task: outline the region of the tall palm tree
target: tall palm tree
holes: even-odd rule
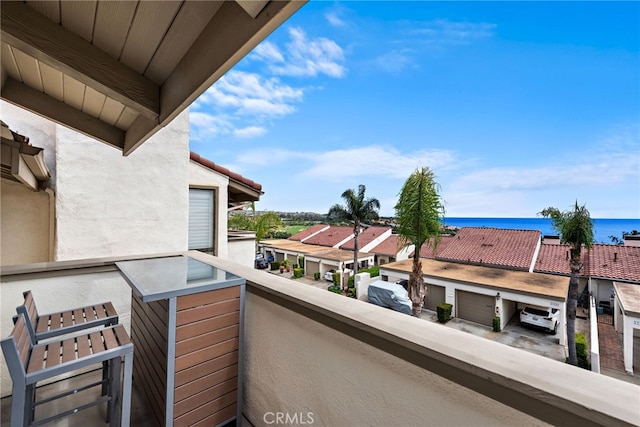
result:
[[[358,252],[359,248],[358,239],[362,224],[377,219],[380,206],[379,200],[375,198],[369,198],[365,199],[365,193],[366,187],[360,184],[356,193],[353,189],[346,189],[341,196],[345,202],[345,205],[336,204],[331,207],[328,213],[329,219],[347,221],[353,223],[354,244],[354,274],[358,273]],[[346,287],[345,283],[342,287]]]
[[[585,205],[579,206],[577,200],[574,209],[566,211],[561,211],[554,207],[549,207],[538,213],[546,218],[551,218],[553,227],[560,235],[562,244],[569,245],[571,254],[569,263],[571,272],[567,300],[567,312],[566,316],[569,353],[569,363],[577,366],[577,358],[575,342],[575,325],[579,283],[579,274],[582,269],[581,252],[582,248],[591,249],[594,241],[593,228],[593,222]]]
[[[435,174],[427,167],[423,167],[412,174],[405,183],[399,195],[399,199],[395,207],[397,226],[396,232],[399,237],[401,246],[405,247],[411,244],[415,245],[412,268],[409,279],[408,288],[409,297],[412,302],[412,314],[416,317],[420,316],[426,294],[422,271],[422,264],[420,258],[421,247],[425,244],[431,246],[435,252],[439,243],[444,212],[444,206],[439,193],[440,187],[435,181]]]

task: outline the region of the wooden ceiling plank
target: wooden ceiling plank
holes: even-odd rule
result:
[[[82,111],[96,118],[100,117],[106,99],[105,95],[88,86],[87,86],[85,90],[83,108],[82,106]]]
[[[39,13],[45,16],[57,24],[60,24],[60,2],[56,1],[46,0],[39,0],[37,1],[27,0],[27,5],[31,7]]]
[[[13,51],[16,62],[23,82],[39,91],[43,91],[42,80],[41,81],[40,70],[37,60],[18,49],[14,48]]]
[[[117,101],[107,97],[103,106],[102,111],[99,117],[101,120],[115,127],[115,125],[124,109],[125,108],[123,104]]]
[[[271,1],[255,19],[250,18],[236,2],[225,2],[162,86],[162,93],[160,122],[163,126],[174,118],[189,105],[275,29],[305,4],[306,1]]]
[[[183,5],[166,35],[163,39],[150,64],[145,74],[149,78],[157,84],[162,84],[170,74],[182,57],[188,50],[191,45],[197,38],[203,29],[209,22],[221,6],[224,1],[199,1],[186,1]]]
[[[155,120],[159,113],[159,88],[150,80],[127,67],[81,38],[59,26],[20,2],[4,2],[0,8],[1,18],[0,25],[2,40],[22,50],[26,53],[76,79],[81,82]]]
[[[96,0],[84,0],[80,1],[65,1],[61,2],[60,11],[61,17],[60,21],[62,26],[72,32],[78,35],[88,42],[92,42],[95,15],[97,4]]]
[[[63,75],[63,101],[67,104],[77,109],[78,110],[82,110],[82,106],[84,102],[84,94],[86,86],[82,83],[75,79],[67,75]]]
[[[130,108],[125,106],[125,107],[120,116],[114,125],[120,129],[127,130],[138,116],[137,112]]]
[[[1,48],[2,68],[7,72],[9,77],[21,81],[19,70],[11,47],[6,43],[2,43]]]
[[[114,58],[119,59],[121,53],[131,24],[133,19],[138,2],[136,1],[102,1],[98,3],[93,40],[93,44]]]
[[[51,96],[59,101],[64,101],[63,80],[63,76],[61,72],[51,67],[44,63],[39,63],[40,70],[41,72],[43,85],[45,94]]]
[[[169,28],[182,4],[180,1],[164,1],[160,2],[152,1],[144,1],[139,4],[120,59],[124,63],[139,73],[144,73],[163,38]]]
[[[119,149],[124,149],[125,132],[107,124],[94,117],[78,111],[74,108],[13,79],[9,78],[2,91],[1,95],[4,100],[46,118],[110,145]]]

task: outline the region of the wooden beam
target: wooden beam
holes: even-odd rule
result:
[[[1,97],[6,101],[65,126],[120,149],[124,148],[125,132],[98,119],[61,102],[43,93],[29,87],[9,77],[2,88]]]
[[[83,39],[53,22],[21,2],[11,1],[2,3],[0,25],[2,41],[14,46],[27,54],[56,69],[135,110],[153,120],[157,120],[160,111],[159,102],[159,87],[150,80],[129,68]]]
[[[254,20],[234,1],[225,1],[224,3],[162,86],[161,111],[159,122],[163,126],[172,120],[272,32],[306,3],[305,1],[270,1]]]
[[[141,145],[161,127],[157,123],[142,116],[138,116],[127,130],[124,142],[123,153],[124,157],[130,154]]]

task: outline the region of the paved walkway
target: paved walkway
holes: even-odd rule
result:
[[[611,315],[607,314],[598,314],[598,333],[600,357],[600,362],[601,368],[605,368],[625,372],[624,365],[623,349],[620,338],[611,321]]]

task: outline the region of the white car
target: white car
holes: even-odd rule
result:
[[[544,329],[551,333],[556,334],[560,320],[560,312],[557,308],[530,306],[525,306],[520,313],[520,324]]]
[[[333,282],[333,275],[335,272],[336,271],[332,269],[328,271],[327,271],[324,276],[325,280],[332,282]]]

